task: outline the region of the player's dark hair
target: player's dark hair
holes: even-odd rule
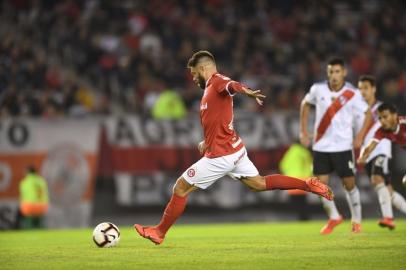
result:
[[[393,104],[389,103],[382,103],[378,108],[378,112],[382,112],[386,110],[387,110],[392,113],[397,113],[397,109]]]
[[[343,67],[345,67],[345,63],[343,59],[337,57],[333,57],[335,58],[331,58],[328,62],[328,65],[339,65]]]
[[[374,76],[370,75],[362,75],[360,76],[358,81],[361,82],[369,82],[372,87],[373,85],[373,88],[376,84],[376,80]]]
[[[208,51],[199,51],[195,53],[194,53],[190,59],[189,60],[187,66],[188,68],[195,67],[199,63],[200,59],[207,57],[211,59],[214,63],[215,61],[214,56]]]

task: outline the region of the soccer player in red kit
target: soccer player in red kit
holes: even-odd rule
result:
[[[187,169],[175,183],[172,196],[166,207],[159,225],[147,227],[137,224],[133,225],[140,235],[156,244],[161,244],[167,232],[177,219],[184,211],[189,193],[199,188],[204,190],[222,177],[228,175],[246,185],[253,191],[299,189],[311,192],[332,200],[333,194],[329,187],[321,182],[316,178],[310,178],[306,180],[285,176],[279,174],[264,176],[259,175],[258,171],[248,157],[243,141],[237,134],[233,127],[233,96],[237,93],[241,93],[255,99],[258,104],[262,105],[264,96],[260,90],[252,90],[244,85],[218,73],[213,55],[207,51],[198,51],[189,60],[188,65],[194,81],[204,92],[200,107],[200,116],[204,134],[204,141],[199,143],[198,148],[203,157]]]
[[[378,108],[379,120],[382,126],[375,132],[374,136],[367,146],[362,150],[359,158],[358,159],[358,164],[364,164],[372,152],[377,146],[380,141],[385,138],[399,145],[404,149],[406,149],[406,116],[400,116],[398,115],[396,107],[391,104],[383,103]]]

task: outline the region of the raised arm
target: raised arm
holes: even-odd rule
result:
[[[232,80],[228,81],[225,88],[231,94],[237,92],[245,94],[250,97],[254,98],[259,105],[263,105],[263,100],[266,96],[261,93],[261,90],[253,90],[249,88],[243,84],[235,81],[230,81]]]

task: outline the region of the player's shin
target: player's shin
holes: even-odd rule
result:
[[[187,200],[187,196],[183,197],[178,196],[174,193],[171,198],[166,207],[160,222],[156,227],[156,228],[163,237],[169,229],[176,221],[179,216],[181,216],[186,206]]]
[[[346,198],[349,205],[352,218],[352,222],[359,224],[361,223],[361,208],[360,195],[359,191],[357,187],[355,187],[350,191],[345,190]]]
[[[325,210],[330,220],[337,220],[341,218],[341,217],[337,209],[336,205],[334,201],[327,200],[326,198],[321,197],[320,196],[323,207]]]
[[[379,183],[379,184],[375,186],[375,191],[377,192],[378,198],[380,205],[382,214],[384,218],[393,218],[393,213],[390,195],[389,191],[387,187],[384,183]]]
[[[394,191],[392,195],[392,203],[394,207],[403,213],[406,214],[406,201],[398,192]]]

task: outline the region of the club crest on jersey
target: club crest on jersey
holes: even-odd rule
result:
[[[338,99],[341,105],[344,105],[347,101],[346,97],[342,96],[338,96],[340,97]]]
[[[339,102],[342,106],[347,102],[347,98],[344,96],[340,96],[338,97],[332,97],[331,100],[333,103],[337,98]]]
[[[208,107],[207,102],[203,104],[201,104],[200,109],[201,110],[206,110]]]
[[[194,177],[196,172],[195,171],[193,168],[191,168],[187,171],[187,175],[190,177]]]

